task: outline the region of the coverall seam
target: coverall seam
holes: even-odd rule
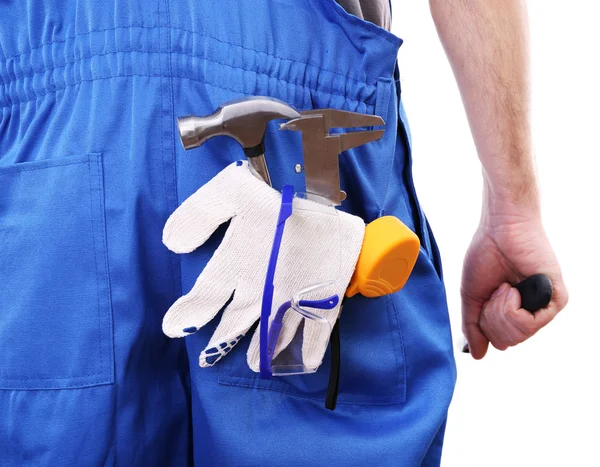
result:
[[[439,456],[434,464],[429,463],[425,464],[425,462],[432,451],[431,451],[433,444],[436,440],[440,434],[440,432],[447,422],[448,416],[446,412],[446,415],[437,427],[436,431],[428,445],[427,450],[423,455],[419,464],[420,467],[434,466],[439,465]],[[441,450],[439,452],[441,455]]]
[[[300,399],[322,402],[325,397],[315,397],[309,396],[295,392],[271,387],[256,385],[250,383],[236,382],[230,380],[224,381],[219,379],[219,384],[230,386],[267,391],[276,392]],[[385,399],[395,399],[391,396],[384,397],[378,397],[377,400],[363,401],[350,401],[338,400],[337,405],[360,406],[378,406],[401,405],[405,402],[401,400],[385,401]],[[230,376],[230,377],[252,381],[256,378],[245,378],[244,376]]]
[[[0,73],[0,85],[4,86],[5,84],[4,78],[2,73]],[[0,69],[8,60],[9,59],[3,58],[4,59],[0,60]],[[5,57],[5,55],[1,42],[0,44],[0,53],[2,57]]]
[[[186,56],[208,62],[213,63],[235,70],[245,71],[296,87],[322,94],[341,97],[348,101],[356,103],[363,103],[366,105],[374,105],[366,103],[368,101],[361,101],[347,97],[345,94],[331,91],[324,91],[309,85],[296,83],[270,74],[242,67],[235,66],[213,59],[201,56],[183,52],[169,52],[168,53],[170,58],[173,54]],[[63,64],[39,70],[34,70],[33,74],[23,75],[4,83],[5,87],[19,83],[28,78],[34,78],[45,74],[57,69],[66,67],[91,58],[111,55],[137,53],[152,55],[161,55],[167,52],[147,50],[140,50],[132,48],[132,49],[117,50],[100,54],[92,54],[80,57],[72,61],[68,61]],[[170,78],[175,78],[172,71],[171,66],[169,72]],[[100,78],[95,78],[91,80],[81,80],[84,81],[90,81]],[[226,88],[221,89],[228,90]]]
[[[94,373],[83,375],[65,375],[41,378],[41,377],[24,378],[20,378],[0,377],[0,381],[25,381],[38,380],[42,381],[60,379],[80,379],[103,374],[103,372]],[[2,386],[0,382],[0,389]]]
[[[381,216],[381,214],[385,212],[386,201],[388,196],[391,180],[393,172],[393,167],[395,159],[395,143],[397,135],[393,140],[394,145],[391,149],[392,154],[389,160],[389,166],[387,181],[385,185],[385,189],[383,193],[382,199],[382,203],[377,202],[378,215]],[[386,105],[387,103],[386,113],[392,103],[391,92],[386,89]],[[379,96],[380,89],[379,84],[382,82],[381,87],[383,87],[383,82],[384,78],[382,78],[378,81],[377,94]],[[381,91],[382,93],[385,91]]]
[[[366,84],[374,87],[377,83],[370,83],[365,80],[360,80],[336,71],[320,67],[314,63],[283,57],[263,51],[255,49],[239,44],[232,43],[200,32],[173,26],[168,26],[169,29],[178,30],[202,37],[245,50],[251,51],[256,53],[261,54],[281,60],[308,66],[324,72],[339,76],[358,84]],[[76,34],[61,40],[47,42],[35,47],[15,55],[7,57],[0,61],[0,67],[12,59],[19,58],[41,48],[57,44],[62,44],[71,40],[97,33],[111,31],[115,31],[121,29],[134,29],[134,28],[155,30],[157,27],[132,24],[127,26],[120,26],[89,31],[85,33]],[[165,28],[162,26],[158,26],[159,29]]]
[[[398,142],[402,139],[401,127],[402,123],[399,114],[399,108],[401,104],[401,90],[399,81],[393,80],[391,82],[393,95],[396,97],[394,109],[395,118],[397,119],[397,123],[394,129],[395,133],[393,152],[390,162],[389,173],[385,194],[383,198],[383,207],[384,213],[390,201],[389,194],[392,176],[394,175],[399,176],[395,172],[395,164],[399,158],[398,151]],[[413,220],[411,214],[412,209],[410,199],[411,195],[409,186],[405,183],[406,193],[406,197],[401,197],[402,203],[405,207],[409,218]],[[401,152],[403,156],[403,160],[401,164],[405,171],[405,162],[408,160],[412,164],[410,151],[412,150],[408,141],[405,150]],[[416,234],[421,240],[420,230],[416,222],[414,228]],[[401,180],[405,179],[402,170],[399,175]],[[396,61],[396,68],[399,66]]]
[[[400,384],[396,385],[397,396],[404,403],[406,399],[406,386],[407,382],[406,369],[407,368],[404,341],[402,331],[400,324],[399,315],[393,300],[391,296],[387,296],[386,302],[391,304],[397,330],[400,342],[400,349],[403,361],[402,366],[398,360],[398,353],[396,350],[396,344],[394,339],[392,339],[392,344],[394,347],[394,353],[396,360],[396,366],[398,369],[398,381],[400,382],[401,372],[403,377],[402,382],[402,392],[401,394]]]
[[[126,49],[114,50],[109,52],[99,53],[94,53],[83,55],[72,60],[68,60],[61,64],[49,67],[36,69],[32,66],[33,73],[27,74],[23,74],[8,81],[3,82],[5,86],[15,83],[18,83],[28,78],[34,78],[51,72],[58,69],[67,67],[68,65],[72,65],[85,60],[97,57],[101,57],[118,54],[119,53],[136,53],[159,54],[163,53],[159,50],[141,50],[133,48],[128,48]]]
[[[40,167],[22,168],[19,166],[30,163],[29,162],[19,163],[9,166],[4,167],[0,167],[0,176],[2,173],[21,172],[26,172],[30,171],[41,170],[56,167],[60,167],[72,165],[78,165],[84,163],[83,161],[78,161],[76,162],[71,162],[59,164],[53,164]],[[52,158],[44,160],[44,162],[53,160]],[[37,162],[36,160],[31,162]]]
[[[94,213],[92,191],[92,180],[91,157],[88,156],[88,174],[90,187],[89,188],[90,210],[90,221],[92,233],[92,248],[94,255],[94,267],[96,278],[97,311],[97,320],[98,344],[100,356],[100,373],[104,373],[103,357],[102,352],[102,339],[101,330],[100,307],[100,291],[98,273],[98,260],[96,251],[97,243],[94,222]]]
[[[110,277],[110,269],[109,265],[107,225],[105,210],[105,201],[104,196],[105,192],[104,179],[103,156],[102,152],[89,154],[95,156],[98,171],[100,212],[100,226],[102,245],[104,253],[104,259],[105,275],[107,291],[107,306],[109,325],[108,345],[110,346],[109,355],[109,366],[111,373],[109,380],[113,384],[116,378],[115,371],[114,324],[112,302],[112,289]],[[103,345],[101,340],[100,345]]]
[[[431,249],[429,243],[429,238],[424,225],[424,215],[416,191],[414,183],[413,168],[412,142],[409,136],[409,128],[402,118],[401,114],[402,106],[402,92],[399,80],[396,80],[396,87],[398,95],[398,139],[404,147],[405,161],[406,162],[400,175],[407,189],[407,198],[405,202],[410,212],[414,211],[415,232],[419,238],[423,249],[429,261],[432,261]],[[399,71],[397,63],[395,68]]]
[[[167,175],[165,169],[165,160],[163,159],[162,169],[163,175],[163,181],[165,189],[165,199],[167,203],[169,211],[174,210],[178,204],[177,183],[177,178],[176,174],[177,166],[177,162],[175,156],[175,143],[172,130],[171,131],[171,139],[170,150],[171,162],[173,166],[173,174],[171,178],[172,185],[175,192],[175,199],[173,203],[168,191],[167,184]],[[168,74],[167,78],[168,82],[166,87],[170,95],[170,114],[166,120],[166,131],[169,131],[175,118],[173,77],[172,68],[171,41],[171,29],[169,27],[167,33],[168,57],[167,55]],[[170,253],[169,263],[171,271],[173,292],[177,295],[181,295],[182,272],[180,266],[179,271],[179,279],[177,280],[177,272],[176,261],[178,257]],[[168,25],[170,26],[170,10],[169,1],[165,0]],[[162,27],[159,30],[159,51],[162,46]],[[162,137],[162,147],[165,148],[164,143],[164,130]],[[161,89],[161,108],[164,95]]]
[[[159,74],[149,74],[133,73],[131,74],[117,74],[110,76],[79,80],[71,84],[68,84],[60,88],[51,89],[46,92],[39,94],[33,99],[17,99],[17,103],[12,103],[0,106],[0,108],[9,108],[19,106],[26,103],[35,101],[47,95],[55,94],[68,88],[77,86],[85,82],[90,82],[118,78],[125,78],[137,76],[139,77],[160,78],[165,78],[166,76]],[[174,79],[187,79],[203,83],[204,85],[235,93],[249,96],[254,94],[213,84],[201,79],[187,76],[173,76]],[[331,97],[333,94],[293,83],[287,83],[313,92],[317,94],[323,94]],[[360,104],[364,104],[367,108],[372,110],[373,105],[366,102],[348,98],[346,96],[338,95],[349,102]],[[7,100],[14,101],[9,96]]]

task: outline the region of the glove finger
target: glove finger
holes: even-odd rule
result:
[[[221,358],[231,351],[252,326],[260,316],[260,296],[246,296],[243,291],[238,289],[234,294],[233,300],[224,311],[220,321],[207,346],[201,353],[199,359],[199,365],[202,367],[208,367],[213,365],[218,362]]]
[[[163,243],[170,250],[176,253],[188,253],[194,250],[199,246],[205,243],[218,227],[233,217],[235,213],[233,204],[229,203],[217,203],[209,208],[205,208],[198,205],[203,205],[205,200],[198,196],[198,192],[185,201],[168,219],[163,231]],[[214,210],[216,204],[220,205],[220,210]]]
[[[332,328],[331,322],[329,322],[329,326],[322,322],[310,320],[305,320],[304,329],[304,337],[302,351],[304,365],[311,370],[315,370],[321,365],[330,339]]]
[[[304,318],[298,313],[291,309],[285,313],[282,323],[282,326],[278,341],[275,348],[273,358],[274,359],[285,349],[287,348],[297,332],[299,326]],[[259,372],[260,360],[260,327],[256,329],[249,347],[247,355],[247,361],[250,368],[255,372]],[[274,317],[274,312],[270,316],[270,322]]]
[[[183,202],[171,215],[165,225],[163,232],[163,243],[172,251],[176,253],[189,253],[205,242],[219,226],[235,216],[239,199],[239,181],[252,176],[245,165],[233,163],[227,167]]]
[[[163,319],[162,327],[164,334],[170,337],[183,337],[194,333],[214,318],[227,302],[235,289],[235,284],[232,279],[216,272],[227,269],[215,267],[215,263],[210,262],[199,277],[191,291],[177,300],[169,309]]]

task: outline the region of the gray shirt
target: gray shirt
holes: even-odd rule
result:
[[[391,27],[391,10],[389,0],[336,0],[347,12],[365,20],[373,23],[389,31]]]

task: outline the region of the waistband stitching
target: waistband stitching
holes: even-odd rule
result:
[[[8,81],[2,82],[6,88],[12,83],[16,83],[26,78],[32,78],[57,69],[66,67],[68,65],[74,64],[87,59],[98,57],[123,53],[138,53],[156,55],[164,54],[173,55],[180,55],[187,56],[223,66],[236,70],[248,71],[278,81],[304,89],[309,89],[322,94],[342,97],[352,102],[360,102],[349,98],[345,94],[337,93],[332,91],[328,92],[315,89],[308,86],[296,83],[262,72],[242,67],[233,66],[229,64],[212,59],[183,52],[169,52],[149,51],[133,49],[121,50],[99,54],[92,54],[80,57],[74,60],[65,62],[64,64],[40,70],[36,70],[31,74],[24,75]],[[220,89],[228,90],[226,87]],[[84,80],[88,82],[93,80]]]
[[[119,74],[105,77],[90,79],[83,79],[71,84],[68,84],[62,87],[52,89],[38,95],[34,99],[20,100],[16,103],[10,103],[6,105],[1,105],[0,108],[8,108],[18,106],[26,103],[35,101],[47,95],[55,94],[68,88],[77,86],[84,82],[91,82],[110,79],[132,77],[167,78],[171,77],[177,79],[188,79],[194,81],[200,82],[207,86],[248,96],[253,95],[245,92],[210,83],[200,79],[187,76],[170,76],[166,74],[146,74],[134,73],[132,74]],[[339,95],[347,101],[366,105],[368,109],[373,107],[373,105],[346,97],[347,96]],[[306,88],[318,94],[332,95],[333,94],[310,88]],[[285,83],[301,87],[303,86],[285,82]],[[7,95],[7,100],[11,100],[10,96]]]
[[[359,80],[335,71],[326,69],[309,62],[304,62],[288,58],[282,57],[262,51],[236,44],[208,35],[187,29],[175,27],[152,27],[140,25],[131,25],[127,26],[121,26],[90,31],[85,33],[77,34],[68,37],[62,40],[47,42],[19,54],[8,57],[0,61],[0,66],[6,64],[8,60],[18,58],[31,53],[35,50],[42,48],[49,45],[65,43],[70,40],[89,35],[95,33],[135,28],[144,29],[158,29],[162,28],[183,31],[195,35],[213,40],[222,43],[260,54],[275,58],[279,60],[286,61],[312,67],[324,72],[333,74],[344,78],[355,83],[374,86],[376,84]]]

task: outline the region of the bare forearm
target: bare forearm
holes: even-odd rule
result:
[[[484,208],[496,211],[515,208],[535,212],[539,209],[538,197],[533,164],[530,121],[529,53],[527,16],[523,0],[430,0],[431,13],[458,84],[476,147],[484,170],[486,199]]]

